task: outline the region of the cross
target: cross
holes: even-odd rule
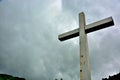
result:
[[[98,30],[114,25],[114,23],[112,17],[109,17],[105,19],[92,23],[88,25],[86,25],[85,18],[85,16],[83,12],[79,13],[79,28],[68,32],[62,34],[58,36],[58,39],[61,41],[67,40],[75,37],[79,36],[80,53],[80,80],[91,80],[91,75],[90,68],[89,59],[88,48],[87,33],[88,33]]]

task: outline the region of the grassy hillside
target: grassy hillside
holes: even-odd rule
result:
[[[4,74],[0,74],[0,80],[26,80],[24,78],[14,77],[10,75]]]

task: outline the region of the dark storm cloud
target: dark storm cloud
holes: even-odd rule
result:
[[[52,45],[51,41],[52,39],[50,38],[51,34],[48,34],[48,30],[49,31],[53,32],[50,25],[48,25],[48,24],[44,18],[45,14],[44,16],[45,11],[42,9],[40,8],[44,7],[44,9],[46,9],[45,5],[42,6],[42,2],[44,4],[46,3],[47,5],[47,2],[33,1],[19,1],[17,2],[13,0],[9,1],[5,1],[2,5],[0,5],[1,14],[0,19],[0,61],[1,67],[0,65],[1,70],[0,70],[1,72],[6,73],[12,74],[17,76],[21,76],[29,79],[30,80],[45,79],[51,78],[51,80],[54,75],[50,75],[50,72],[52,72],[52,70],[48,65],[48,63],[52,65],[53,66],[51,62],[49,62],[51,58],[46,58],[48,57],[47,55],[50,50],[51,45]],[[41,5],[40,7],[38,7],[40,3]],[[49,72],[47,71],[50,70]],[[47,28],[48,27],[50,28]],[[46,70],[47,69],[49,70]],[[49,77],[46,77],[47,76]]]

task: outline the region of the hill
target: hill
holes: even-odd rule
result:
[[[14,77],[10,75],[6,74],[0,74],[0,80],[26,80],[24,78]]]

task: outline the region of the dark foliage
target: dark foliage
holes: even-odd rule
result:
[[[10,75],[6,74],[0,74],[0,80],[26,80],[24,78],[14,77]]]
[[[120,73],[117,74],[112,76],[109,76],[109,78],[104,78],[101,80],[120,80]]]

